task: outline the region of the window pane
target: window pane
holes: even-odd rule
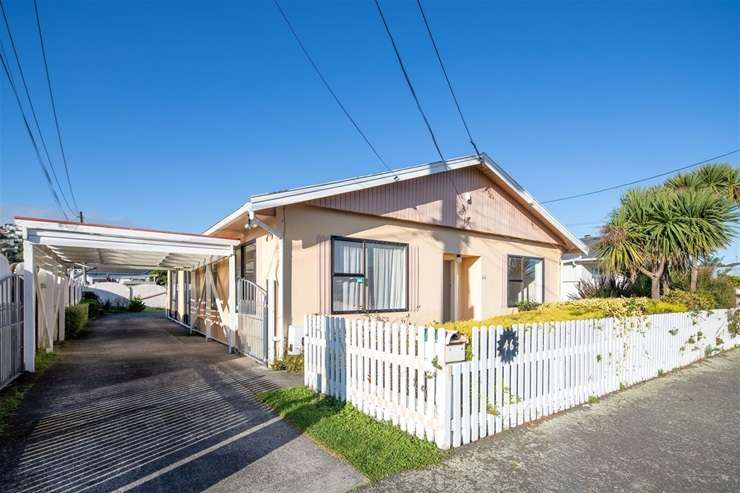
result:
[[[256,243],[242,246],[241,269],[241,277],[246,279],[252,282],[256,282]]]
[[[333,273],[364,273],[363,245],[361,242],[357,242],[338,240],[334,240],[333,259]]]
[[[401,246],[367,242],[368,265],[367,269],[368,289],[368,309],[373,310],[406,310],[407,281],[406,246]]]
[[[332,311],[338,312],[341,311],[360,311],[364,309],[364,279],[361,277],[333,277],[333,281]]]
[[[507,300],[507,306],[512,307],[517,305],[522,299],[522,287],[523,283],[520,281],[508,281]]]
[[[542,303],[543,285],[543,259],[527,258],[523,259],[524,269],[524,299],[535,302]]]
[[[522,257],[508,257],[508,267],[507,271],[508,279],[513,280],[520,280],[523,278],[522,273]]]

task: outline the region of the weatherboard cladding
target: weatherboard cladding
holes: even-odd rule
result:
[[[560,244],[558,237],[477,168],[469,167],[452,171],[425,176],[411,180],[340,194],[310,201],[310,205],[365,214],[387,217],[420,223],[446,226],[552,244]],[[465,194],[470,193],[471,204],[465,203]]]

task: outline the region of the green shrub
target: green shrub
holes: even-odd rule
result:
[[[517,308],[520,312],[529,311],[535,310],[541,306],[541,305],[542,304],[535,301],[525,300],[517,303]]]
[[[65,338],[72,338],[79,334],[84,329],[88,322],[88,314],[89,304],[85,303],[81,303],[79,304],[70,306],[65,309]]]
[[[96,300],[91,298],[82,299],[80,303],[88,306],[88,318],[92,320],[102,316],[105,312],[104,306],[100,302]]]
[[[275,370],[285,370],[289,372],[302,373],[304,368],[304,357],[302,353],[298,355],[287,355],[284,359],[275,361],[271,367]]]
[[[669,294],[662,297],[661,300],[665,302],[685,305],[690,310],[709,310],[714,309],[717,305],[715,298],[711,293],[704,291],[689,292],[677,289],[673,289]]]
[[[736,306],[736,291],[732,280],[726,276],[720,276],[709,283],[705,283],[698,288],[710,294],[714,297],[716,308],[732,308]]]
[[[128,306],[128,311],[133,312],[141,312],[145,310],[146,306],[141,297],[135,296],[131,300]]]
[[[99,296],[95,293],[91,291],[83,291],[82,296],[82,300],[88,300],[95,301],[99,303],[101,301]]]
[[[713,308],[731,308],[736,306],[735,280],[733,276],[723,275],[715,276],[717,270],[712,266],[705,265],[699,268],[697,279],[697,292],[703,292],[712,296],[715,302]],[[673,277],[673,287],[686,291],[689,290],[690,277],[689,273],[681,273]]]
[[[740,288],[740,276],[727,276],[732,284],[735,288]]]

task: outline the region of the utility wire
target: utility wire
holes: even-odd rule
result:
[[[617,185],[611,186],[588,192],[549,200],[540,203],[543,204],[558,202],[573,199],[589,196],[621,188],[668,175],[691,168],[740,152],[740,148],[723,154],[716,156],[697,162],[644,178],[639,179]]]
[[[391,43],[400,67],[409,89],[416,103],[416,105],[424,121],[432,140],[441,160],[446,162],[429,121],[424,111],[408,74],[397,46],[378,0],[373,0],[378,10],[379,14]]]
[[[74,213],[74,209],[70,206],[69,202],[59,181],[44,138],[30,94],[27,82],[24,74],[15,42],[12,33],[9,22],[2,0],[0,0],[0,8],[14,55],[16,63],[25,92],[34,122],[51,171],[57,186],[68,209]]]
[[[313,58],[308,51],[278,0],[273,0],[275,5],[300,48],[303,53],[326,88],[340,108],[356,130],[366,143],[374,154],[386,169],[393,171],[391,168],[381,156],[375,147],[346,108],[320,70]]]
[[[71,197],[76,210],[80,211],[73,189],[70,176],[69,168],[63,144],[53,91],[49,71],[47,58],[38,9],[37,0],[34,0],[34,10],[39,38],[43,59],[47,83],[56,130],[57,136],[65,170],[66,178]]]
[[[435,53],[451,95],[469,139],[469,141],[478,156],[480,157],[480,152],[472,136],[458,100],[454,91],[446,69],[424,10],[420,0],[417,0],[417,4]]]
[[[0,61],[7,77],[16,100],[26,129],[36,154],[39,164],[41,167],[48,185],[52,193],[54,199],[65,219],[69,219],[64,209],[57,193],[54,187],[50,176],[42,157],[37,143],[30,126],[21,102],[20,96],[7,64],[4,49],[0,41]]]
[[[430,135],[441,161],[446,164],[446,160],[443,155],[430,123],[423,109],[404,64],[399,50],[394,39],[382,9],[378,0],[373,0],[376,6],[385,29],[391,43],[398,62],[408,87]],[[454,190],[456,202],[462,200],[460,193],[455,184],[450,174],[444,173]],[[463,200],[461,211],[456,211],[458,216],[461,216],[465,222],[465,214],[467,210],[467,206]]]

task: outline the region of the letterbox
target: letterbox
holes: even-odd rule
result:
[[[448,332],[446,337],[445,352],[445,363],[452,363],[465,361],[465,348],[468,341],[467,337],[463,334],[458,332]]]

